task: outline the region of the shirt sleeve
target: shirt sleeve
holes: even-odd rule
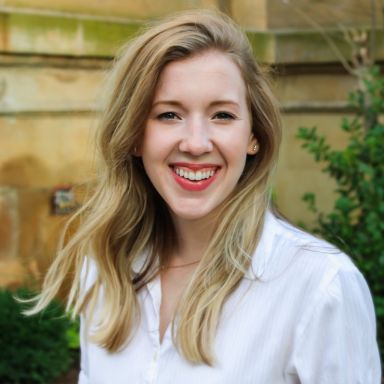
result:
[[[376,337],[376,326],[374,308],[368,287],[360,272],[354,266],[338,271],[325,291],[321,296],[312,314],[301,328],[301,332],[297,336],[292,357],[294,370],[299,379],[301,384],[381,384],[381,372],[379,355]]]

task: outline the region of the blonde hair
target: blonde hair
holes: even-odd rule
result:
[[[188,361],[211,364],[215,361],[212,346],[222,307],[225,300],[236,288],[250,265],[252,255],[257,245],[269,201],[270,177],[276,162],[281,136],[278,108],[265,77],[254,59],[250,45],[244,33],[225,15],[208,11],[193,11],[179,14],[153,26],[131,41],[122,51],[113,70],[109,100],[101,120],[98,142],[102,161],[99,179],[93,195],[72,220],[82,217],[81,225],[61,249],[46,276],[42,291],[30,313],[38,312],[47,305],[71,277],[71,283],[67,299],[67,308],[78,314],[87,309],[89,323],[102,290],[103,304],[98,316],[97,330],[91,335],[94,341],[112,353],[121,349],[134,334],[140,314],[136,293],[155,276],[158,255],[173,247],[174,228],[166,204],[159,196],[146,175],[140,159],[134,155],[136,146],[140,145],[146,120],[160,73],[167,63],[186,58],[206,50],[217,50],[229,56],[238,65],[246,85],[253,132],[261,148],[256,156],[248,156],[244,171],[233,193],[221,205],[216,228],[208,247],[187,288],[178,308],[178,322],[173,324],[173,333],[176,344]],[[98,271],[96,281],[86,293],[82,292],[81,272],[87,256],[93,259]],[[144,262],[139,272],[133,272],[133,265],[144,256]]]

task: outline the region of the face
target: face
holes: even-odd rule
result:
[[[213,213],[218,206],[228,197],[235,187],[244,169],[247,154],[254,155],[256,141],[251,132],[250,114],[247,106],[245,85],[240,72],[235,63],[225,54],[214,51],[209,51],[183,60],[172,62],[165,67],[161,74],[155,94],[151,111],[147,119],[141,151],[144,168],[153,185],[166,203],[175,219],[194,220],[203,218]]]

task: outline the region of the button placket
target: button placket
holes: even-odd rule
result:
[[[157,382],[159,369],[160,351],[161,348],[160,341],[159,329],[160,319],[161,288],[159,276],[156,279],[149,283],[148,283],[147,287],[151,301],[153,311],[152,312],[150,328],[151,338],[152,343],[153,347],[153,352],[146,377],[146,384],[153,384]]]
[[[159,363],[159,356],[160,354],[159,347],[156,347],[153,354],[150,364],[148,372],[147,381],[145,381],[149,384],[153,384],[156,383],[158,377]]]

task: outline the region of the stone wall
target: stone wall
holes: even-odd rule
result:
[[[312,219],[300,199],[302,193],[313,190],[319,193],[319,205],[327,210],[331,206],[333,185],[320,171],[319,166],[303,151],[295,138],[297,127],[317,125],[331,140],[335,146],[341,146],[346,142],[338,127],[342,117],[347,113],[345,101],[347,92],[355,86],[354,79],[343,70],[337,57],[321,35],[309,28],[307,21],[300,16],[296,9],[304,9],[306,15],[324,28],[343,54],[348,57],[350,49],[336,26],[340,22],[344,25],[366,25],[370,22],[369,1],[353,0],[335,3],[328,1],[312,1],[309,8],[304,0],[291,1],[291,6],[276,0],[253,0],[225,1],[221,0],[181,1],[158,0],[145,2],[109,0],[102,1],[88,0],[79,1],[2,0],[0,6],[0,285],[17,285],[27,279],[39,279],[54,256],[58,237],[67,216],[53,215],[52,200],[54,191],[61,187],[86,184],[93,176],[93,161],[92,144],[104,76],[118,47],[140,28],[144,21],[176,11],[193,7],[219,8],[228,12],[247,29],[258,61],[277,67],[273,77],[275,91],[281,102],[284,124],[284,141],[276,179],[277,201],[283,212],[294,221],[301,220],[308,222]],[[381,40],[381,33],[377,32],[377,42]],[[378,49],[377,55],[384,56]]]
[[[0,99],[0,141],[2,150],[0,152],[0,285],[15,284],[26,277],[39,278],[39,274],[46,268],[55,252],[58,235],[62,228],[66,217],[52,214],[53,191],[61,186],[83,184],[92,178],[92,168],[93,154],[91,148],[96,120],[94,109],[95,97],[99,90],[104,72],[104,63],[53,57],[23,57],[7,55],[2,62],[0,78],[3,89]]]

